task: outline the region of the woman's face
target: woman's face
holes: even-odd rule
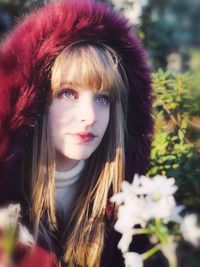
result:
[[[53,141],[56,151],[56,170],[66,170],[74,166],[78,160],[89,158],[99,145],[107,128],[109,120],[110,109],[109,96],[108,92],[96,92],[89,88],[80,84],[64,83],[53,99],[49,109],[49,120]]]

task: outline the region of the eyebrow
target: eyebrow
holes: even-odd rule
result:
[[[66,82],[61,82],[60,86],[62,87],[65,86],[72,86],[81,87],[81,85],[80,84],[75,82],[65,81]]]
[[[60,85],[61,87],[68,86],[75,86],[75,88],[80,89],[82,88],[82,85],[78,83],[69,81],[62,81]],[[103,94],[107,94],[110,95],[110,91],[107,89],[105,88],[99,91]]]

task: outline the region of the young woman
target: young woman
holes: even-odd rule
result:
[[[123,266],[123,261],[116,247],[119,238],[113,229],[113,224],[116,218],[116,208],[110,204],[109,199],[112,195],[120,191],[120,184],[123,179],[131,180],[135,173],[143,174],[147,171],[152,132],[150,71],[147,66],[145,53],[140,42],[132,32],[131,27],[125,19],[104,5],[90,1],[63,1],[49,4],[28,15],[8,36],[2,43],[0,53],[0,163],[1,172],[0,187],[0,203],[20,202],[23,208],[25,220],[34,233],[37,244],[42,248],[52,252],[64,266],[86,266],[90,267]],[[40,258],[36,266],[46,266]]]

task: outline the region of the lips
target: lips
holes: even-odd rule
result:
[[[96,137],[93,133],[89,132],[82,132],[78,133],[72,134],[72,136],[83,142],[87,142],[91,141]]]

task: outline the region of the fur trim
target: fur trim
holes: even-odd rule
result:
[[[83,1],[70,1],[64,0],[59,2],[49,4],[33,12],[23,19],[9,35],[6,40],[2,43],[0,51],[0,141],[0,171],[1,175],[0,186],[8,187],[16,175],[20,161],[25,151],[25,144],[29,139],[37,117],[42,115],[45,104],[47,100],[47,93],[49,85],[49,71],[57,55],[67,46],[73,42],[82,39],[87,39],[105,43],[115,49],[122,59],[125,70],[127,74],[130,86],[130,90],[128,98],[128,126],[129,138],[126,144],[126,159],[127,161],[126,172],[127,179],[131,179],[134,173],[144,173],[148,165],[152,130],[151,101],[151,84],[150,71],[146,63],[146,57],[145,52],[140,42],[132,32],[131,27],[126,20],[117,13],[102,4],[87,0]]]

